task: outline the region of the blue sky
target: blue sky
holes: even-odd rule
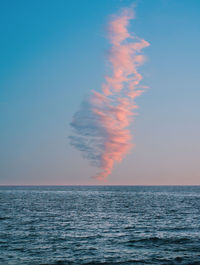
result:
[[[111,14],[115,14],[121,8],[135,4],[136,17],[129,29],[152,44],[144,52],[147,57],[147,61],[139,70],[143,75],[143,83],[151,88],[136,101],[139,106],[138,115],[131,129],[134,139],[135,148],[131,152],[120,164],[116,165],[112,174],[109,178],[107,184],[133,184],[149,185],[172,184],[200,184],[200,143],[199,139],[200,131],[200,109],[199,105],[200,89],[199,63],[200,59],[200,36],[199,32],[200,24],[200,2],[196,0],[188,1],[168,0],[119,1],[115,0],[89,1],[58,1],[3,1],[0,17],[1,42],[0,57],[0,106],[1,128],[0,159],[0,184],[99,184],[90,178],[94,173],[96,169],[90,166],[87,160],[83,159],[80,154],[69,145],[68,136],[71,132],[70,123],[73,115],[78,109],[82,100],[93,89],[99,91],[106,71],[106,51],[108,47],[108,43],[105,37],[105,26]]]

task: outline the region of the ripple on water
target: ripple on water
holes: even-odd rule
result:
[[[85,264],[125,264],[164,264],[200,265],[200,187],[88,187],[0,187],[0,247],[1,251],[0,264],[5,265],[13,265],[22,264],[26,265]]]

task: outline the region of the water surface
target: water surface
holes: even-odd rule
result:
[[[25,264],[29,265],[50,264],[92,264],[161,264],[166,265],[171,264],[200,265],[200,186],[190,187],[172,186],[168,187],[96,186],[71,186],[9,187],[1,187],[0,188],[0,264],[5,265]]]

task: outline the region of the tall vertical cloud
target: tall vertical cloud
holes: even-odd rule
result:
[[[143,64],[145,58],[141,52],[143,48],[149,46],[148,42],[128,32],[128,27],[130,20],[134,19],[134,12],[130,9],[123,9],[119,15],[112,16],[107,28],[108,34],[108,39],[111,45],[107,58],[111,70],[111,74],[106,76],[100,92],[92,91],[92,95],[82,103],[80,110],[74,114],[71,124],[74,131],[74,135],[69,137],[72,145],[82,152],[83,156],[90,160],[93,165],[97,166],[101,170],[95,177],[100,180],[105,180],[111,172],[115,162],[120,162],[133,146],[131,142],[132,137],[128,128],[135,114],[135,110],[137,106],[134,99],[143,92],[143,88],[139,84],[142,78],[141,74],[138,73],[138,67]]]

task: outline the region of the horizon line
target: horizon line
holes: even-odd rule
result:
[[[90,185],[84,184],[68,184],[64,185],[56,184],[0,184],[0,187],[22,187],[20,186],[29,187],[46,187],[44,186],[52,187],[56,186],[57,187],[62,187],[83,186],[98,187],[98,186],[102,187],[111,186],[116,186],[133,187],[138,186],[143,187],[147,186],[151,187],[156,186],[160,187],[164,186],[168,187],[173,186],[200,186],[200,184],[154,184],[156,185],[150,184],[143,184],[145,185],[139,184],[112,184],[104,185],[92,184],[94,185],[88,184]]]

